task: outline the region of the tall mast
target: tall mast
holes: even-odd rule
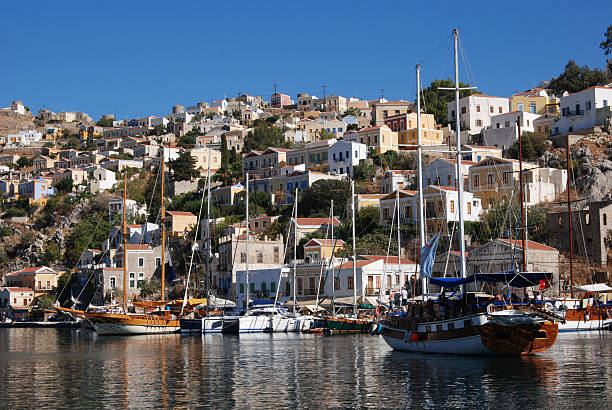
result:
[[[519,152],[519,175],[520,197],[521,216],[522,238],[522,246],[523,272],[527,272],[527,255],[526,246],[527,242],[526,237],[527,232],[526,219],[526,210],[524,192],[523,177],[522,152],[521,119],[521,115],[517,120],[518,130]]]
[[[332,316],[336,315],[335,314],[335,305],[334,301],[335,297],[335,288],[334,265],[334,248],[335,250],[334,235],[333,222],[334,218],[333,209],[333,199],[331,199],[331,217],[330,221],[331,233],[332,253],[330,259],[331,270],[332,286]],[[354,207],[354,202],[353,205]]]
[[[206,311],[208,312],[210,293],[210,273],[211,244],[210,225],[210,204],[211,200],[210,181],[210,172],[211,150],[208,146],[208,159],[207,182],[207,215],[206,236],[207,240],[206,257],[206,276],[205,280],[206,284]]]
[[[398,284],[400,289],[399,290],[401,294],[401,290],[403,279],[402,281],[401,262],[401,232],[400,225],[401,227],[400,218],[400,197],[399,192],[400,190],[398,182],[398,186],[396,192],[396,197],[397,217],[398,221],[397,228],[397,234],[398,256],[398,264],[399,282]]]
[[[127,283],[128,285],[127,276],[127,236],[128,238],[126,215],[127,184],[127,168],[124,172],[123,212],[123,307],[124,313],[127,313]]]
[[[426,240],[424,202],[423,195],[422,157],[421,124],[420,93],[420,65],[417,63],[416,68],[417,94],[416,98],[417,102],[417,173],[418,195],[418,208],[419,230],[419,249],[423,250]],[[422,287],[422,298],[425,299],[426,289],[427,285],[426,278],[421,277]]]
[[[165,301],[165,244],[166,235],[165,212],[164,189],[165,176],[164,167],[165,150],[162,145],[161,171],[161,206],[160,211],[161,217],[162,233],[161,268],[161,293],[160,300]]]
[[[248,312],[249,306],[249,296],[250,298],[249,291],[249,174],[247,171],[246,176],[246,241],[245,245],[246,251],[246,257],[245,261],[246,263],[245,267],[246,277],[245,284],[246,282],[246,308]]]
[[[292,281],[293,287],[292,285],[293,295],[293,314],[296,315],[297,291],[296,275],[297,265],[297,220],[298,214],[297,210],[298,202],[298,188],[296,187],[295,195],[294,200],[295,204],[294,209],[294,241],[293,239],[294,246],[293,277]]]
[[[457,165],[457,198],[458,202],[457,207],[459,222],[460,265],[460,270],[462,279],[466,277],[465,245],[464,240],[463,204],[462,202],[463,180],[461,161],[461,151],[460,118],[459,100],[460,92],[458,58],[458,29],[453,29],[454,43],[454,58],[455,80],[455,97],[456,123]]]
[[[571,176],[570,153],[570,138],[568,133],[566,137],[566,147],[567,177],[567,187],[568,209],[568,218],[569,240],[569,249],[570,253],[569,260],[570,277],[571,295],[572,299],[574,296],[574,288],[573,265],[573,234],[572,225],[571,202]]]
[[[353,313],[356,317],[357,313],[357,282],[356,261],[356,257],[355,222],[355,203],[354,184],[354,180],[351,180],[351,199],[352,207],[351,205],[352,213],[352,231],[353,253],[353,295],[354,299],[353,308]]]

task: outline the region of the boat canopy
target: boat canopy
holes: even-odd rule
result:
[[[503,283],[515,287],[521,287],[521,288],[540,285],[541,281],[551,282],[552,277],[552,273],[548,272],[526,272],[506,271],[508,272],[490,273],[477,273],[464,278],[428,278],[429,283],[435,285],[443,287],[457,287],[469,283],[478,282]]]
[[[574,288],[577,289],[589,292],[607,292],[612,291],[612,287],[609,286],[604,283],[599,283],[597,284],[577,286]]]
[[[266,299],[252,299],[249,305],[251,307],[273,307],[275,306],[275,302],[274,300]],[[276,301],[276,306],[281,306],[281,305],[280,301]]]

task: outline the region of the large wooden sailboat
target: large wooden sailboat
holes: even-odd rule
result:
[[[509,304],[497,305],[465,291],[467,283],[476,282],[495,282],[515,287],[527,287],[539,284],[540,280],[551,280],[552,273],[531,273],[521,272],[476,274],[466,277],[462,195],[463,183],[461,164],[461,151],[457,41],[459,33],[454,29],[455,63],[455,96],[456,112],[458,208],[461,268],[461,278],[431,278],[431,270],[437,244],[437,234],[428,244],[425,240],[425,218],[422,194],[422,156],[420,110],[420,66],[416,65],[417,89],[417,149],[419,216],[419,239],[421,247],[421,278],[423,282],[423,300],[412,302],[397,312],[390,312],[381,322],[381,333],[385,341],[394,349],[415,352],[482,355],[489,354],[520,355],[531,354],[548,349],[555,343],[558,332],[558,325],[554,320],[559,318],[547,312],[533,309],[521,310]],[[427,282],[445,288],[461,288],[461,296],[456,298],[446,298],[443,291],[438,297],[426,296]]]
[[[166,231],[164,213],[164,158],[162,152],[161,163],[161,214],[162,236],[161,281],[161,301],[134,303],[128,307],[127,284],[127,230],[126,209],[127,187],[127,172],[124,176],[123,209],[123,300],[122,306],[116,305],[92,308],[82,311],[72,309],[58,308],[60,310],[82,317],[90,323],[99,335],[130,335],[172,333],[177,332],[180,328],[178,313],[168,309],[173,302],[164,300],[165,278],[165,239]]]

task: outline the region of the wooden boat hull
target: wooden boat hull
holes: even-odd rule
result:
[[[115,314],[92,312],[85,312],[85,317],[99,335],[131,335],[154,334],[164,334],[175,333],[180,330],[180,321],[175,319],[163,317],[157,317],[154,315],[135,315]]]
[[[345,333],[369,333],[372,327],[373,320],[369,319],[339,318],[331,317],[327,319],[327,326],[329,330],[332,334]]]
[[[580,331],[601,330],[610,329],[612,326],[612,317],[610,317],[610,312],[607,310],[592,309],[584,310],[568,309],[564,315],[565,323],[559,323],[559,332],[573,332]]]
[[[394,349],[413,352],[472,355],[528,355],[543,351],[553,346],[557,338],[558,332],[558,324],[549,321],[511,325],[504,325],[494,321],[488,321],[484,315],[477,315],[467,319],[461,318],[437,322],[435,326],[440,326],[441,331],[431,332],[421,332],[384,326],[381,334],[386,342]],[[461,322],[466,323],[469,325],[461,326]]]

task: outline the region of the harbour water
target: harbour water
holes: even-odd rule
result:
[[[0,408],[122,408],[169,407],[254,408],[349,407],[386,408],[495,407],[516,408],[607,408],[612,402],[612,332],[594,332],[561,335],[552,349],[532,357],[465,357],[413,354],[392,351],[381,338],[366,335],[326,336],[291,334],[225,336],[221,335],[191,336],[174,335],[119,337],[98,337],[92,332],[61,329],[0,329]]]

